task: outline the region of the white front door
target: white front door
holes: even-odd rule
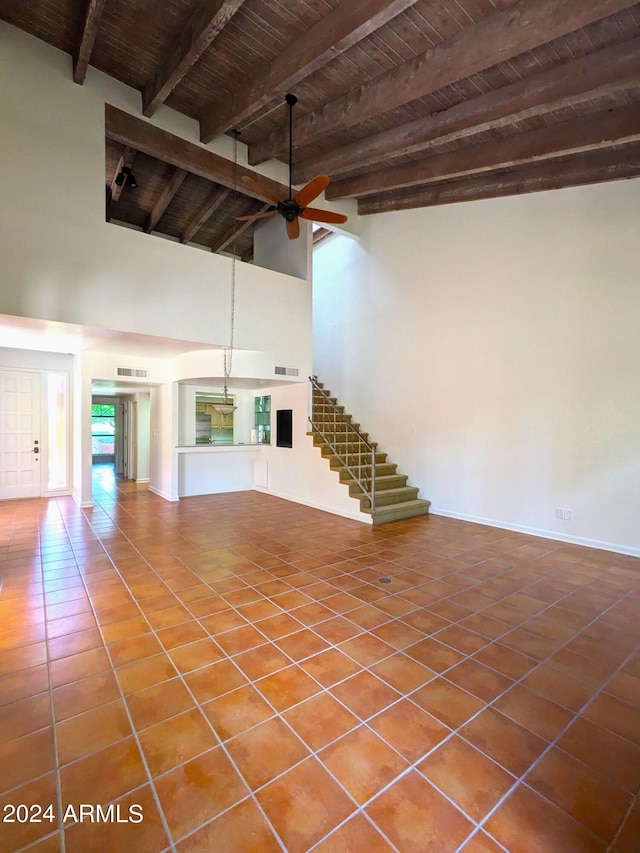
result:
[[[40,458],[42,454],[40,427],[40,374],[35,372],[0,370],[0,499],[7,499],[37,497],[41,495],[41,482],[40,467],[43,462]]]

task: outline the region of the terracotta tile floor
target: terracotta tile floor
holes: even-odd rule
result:
[[[561,853],[640,852],[640,560],[433,516],[375,529],[255,492],[193,498],[172,505],[100,467],[94,471],[96,508],[81,511],[70,498],[0,503],[0,850],[157,853],[161,851],[395,853]],[[109,822],[90,822],[88,807],[100,804]]]

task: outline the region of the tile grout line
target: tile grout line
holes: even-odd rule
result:
[[[590,696],[572,718],[560,731],[542,752],[516,780],[512,786],[477,825],[482,828],[504,802],[514,791],[521,784],[525,785],[555,807],[559,809],[576,823],[599,840],[604,841],[598,835],[567,812],[560,806],[543,794],[530,786],[524,779],[557,744],[561,738],[576,721],[583,716],[584,712],[604,691],[605,686],[617,675],[622,671],[624,667],[637,653],[640,648],[640,642],[625,658],[617,669],[609,677],[597,691]],[[637,589],[629,591],[625,597],[633,594]],[[464,738],[474,748],[479,748]],[[604,775],[599,770],[594,771],[600,775]],[[585,762],[575,759],[586,766]],[[595,617],[593,621],[600,617]]]
[[[304,741],[301,737],[291,726],[286,719],[283,718],[282,715],[262,693],[260,694],[263,698],[273,709],[275,713],[275,717],[279,719],[304,747],[306,749],[310,751],[310,756],[308,755],[299,761],[288,767],[281,773],[277,775],[272,779],[269,780],[263,785],[256,789],[255,793],[248,784],[243,775],[229,754],[227,749],[225,748],[225,744],[220,737],[213,726],[211,722],[205,714],[202,715],[211,728],[214,733],[220,742],[220,744],[224,749],[227,758],[231,761],[232,765],[236,770],[249,789],[252,798],[265,819],[266,819],[269,826],[273,829],[275,835],[279,840],[279,835],[272,826],[271,821],[267,817],[258,801],[256,797],[256,792],[262,789],[267,787],[275,782],[300,765],[306,761],[311,757],[314,758],[321,763],[321,765],[325,771],[329,774],[334,781],[346,795],[350,799],[355,803],[356,807],[355,812],[351,812],[346,820],[350,819],[358,812],[362,811],[362,809],[357,802],[350,793],[334,775],[324,763],[318,757],[317,750],[312,750]],[[187,837],[198,831],[204,826],[216,819],[221,815],[217,815],[212,819],[207,821],[203,824],[195,829],[186,836],[180,838],[179,841],[181,842]],[[234,663],[237,669],[243,674],[241,669],[239,668],[237,664],[232,657],[228,656],[227,655],[227,659]],[[356,728],[363,726],[367,727],[365,722],[361,720],[358,726],[351,729],[350,731],[352,731]],[[251,679],[249,682],[252,686],[261,679]],[[332,697],[337,700],[342,706],[346,708],[350,711],[350,709],[341,702],[336,696]],[[313,679],[318,685],[321,689],[320,693],[321,691],[326,689],[315,679]],[[185,682],[185,686],[189,691],[190,695],[196,700],[191,691]],[[157,574],[156,570],[149,564],[148,564],[151,570]],[[243,732],[233,737],[238,737],[242,736],[246,732]],[[196,702],[197,707],[202,711],[200,704]],[[293,661],[293,665],[297,665],[297,661]],[[251,728],[256,728],[261,724],[255,724],[257,725]],[[195,621],[198,622],[198,618],[194,617]],[[286,849],[283,843],[283,848],[286,853]],[[153,627],[151,631],[155,634]],[[396,850],[395,846],[392,845],[393,849]],[[178,675],[182,678],[182,673]],[[269,677],[269,674],[264,677],[264,678]],[[400,701],[402,697],[400,696],[398,701]],[[235,607],[231,606],[235,611]],[[337,738],[335,742],[341,738]],[[287,657],[286,652],[283,652]],[[291,708],[286,709],[291,711]],[[325,835],[320,841],[324,839]],[[136,547],[131,543],[134,548]],[[277,672],[282,670],[276,670]],[[302,704],[301,702],[296,704]],[[232,740],[232,738],[226,740]],[[237,653],[242,654],[243,652]],[[312,697],[306,697],[309,698],[314,698]],[[269,673],[274,674],[276,673]],[[313,678],[312,676],[309,677]]]
[[[44,570],[41,563],[40,573],[42,586],[45,644],[47,660],[47,672],[49,687],[49,698],[52,723],[52,733],[56,786],[57,806],[59,814],[58,821],[58,834],[60,846],[60,853],[66,853],[66,843],[64,835],[63,816],[64,816],[60,768],[58,750],[57,726],[53,693],[53,680],[51,670],[51,663],[48,628],[46,591],[45,587]],[[41,518],[38,513],[38,539],[41,546],[42,543]]]
[[[186,682],[181,672],[177,668],[165,650],[165,653],[173,665],[177,672],[177,676],[181,681],[183,685],[190,695],[194,702],[195,706],[204,722],[214,735],[218,743],[215,748],[221,747],[227,759],[236,772],[248,791],[248,797],[237,802],[243,802],[245,799],[250,798],[271,830],[275,838],[280,844],[284,852],[286,853],[286,849],[274,827],[272,825],[257,799],[253,791],[246,781],[244,776],[239,769],[232,757],[229,753],[224,743],[216,731],[208,717],[203,712],[201,704],[196,700],[194,695],[189,686]],[[169,838],[171,842],[171,849],[175,851],[175,844],[179,842],[181,843],[184,838],[189,836],[180,837],[177,841],[173,841],[173,835],[168,826],[163,808],[155,791],[155,786],[153,783],[150,772],[146,764],[146,760],[140,743],[138,742],[138,746],[145,762],[145,766],[150,777],[156,800],[156,804],[161,815]],[[120,577],[127,590],[129,590],[128,584],[124,580],[116,564],[112,562],[115,570]],[[150,633],[154,636],[157,641],[161,643],[154,628],[149,624],[151,629]],[[199,753],[198,755],[177,766],[182,766],[192,760],[195,760],[205,753]],[[137,730],[133,725],[132,719],[130,717],[130,723],[137,739]],[[123,693],[123,699],[129,716],[129,712],[126,700],[126,695]],[[192,831],[197,831],[211,821],[207,821]],[[152,571],[157,574],[156,570],[145,560]],[[194,621],[200,624],[198,620],[193,616]],[[220,815],[217,815],[210,820],[214,820]],[[114,673],[116,673],[116,668],[112,666]],[[166,773],[172,772],[175,768],[170,768],[172,769]],[[143,617],[146,618],[146,614],[142,613]],[[234,803],[233,806],[238,805],[238,803]],[[175,592],[171,591],[174,596],[175,596]],[[131,543],[134,548],[133,543]]]
[[[121,701],[124,709],[145,770],[153,797],[161,819],[161,821],[169,842],[169,849],[175,853],[175,846],[172,841],[172,837],[162,807],[160,803],[152,776],[143,750],[127,704],[124,693],[118,680],[116,679]],[[101,626],[96,617],[96,612],[91,600],[91,596],[85,582],[85,573],[81,571],[81,575],[85,589],[102,641],[107,656],[112,670],[115,674],[115,668],[107,645],[104,640]],[[68,529],[64,515],[60,513],[65,529]],[[71,546],[75,554],[74,544],[70,537]]]
[[[412,770],[412,765],[410,765],[406,772],[402,774],[398,777],[394,778],[390,784],[389,782],[389,786],[386,787],[388,787],[392,784],[393,784],[397,781],[398,781],[399,778],[402,778],[403,775],[406,775],[404,774],[410,772],[411,768]],[[451,801],[453,805],[459,810],[460,810],[458,806],[450,800],[448,799],[450,798],[446,797],[449,801],[450,803]],[[386,788],[383,788],[382,791],[378,792],[378,793],[374,799],[382,793],[383,793],[384,790],[386,790]],[[512,625],[511,627],[510,625],[509,630],[508,630],[504,633],[510,633],[510,631],[514,629]],[[397,701],[400,702],[398,701],[402,701],[402,697],[403,699],[402,694]],[[398,650],[394,649],[394,653],[393,651],[390,656],[396,652],[400,650]],[[369,727],[366,723],[361,723],[364,725],[371,730]],[[317,757],[317,753],[315,750],[313,754]],[[478,826],[477,822],[473,821],[473,822],[476,826],[476,827]],[[308,626],[306,627],[311,629],[311,630],[313,629],[312,626]],[[270,782],[266,784],[270,784],[273,781],[275,781],[275,778],[274,780],[270,780]],[[287,771],[284,772],[287,772],[292,769],[294,769],[290,767],[290,769],[289,767]],[[361,666],[363,665],[359,663],[361,662],[356,661],[356,663],[357,663]],[[420,761],[424,759],[424,755],[423,757],[418,760]],[[405,759],[404,758],[404,756],[401,756],[403,759],[403,760],[407,760]],[[325,765],[325,770],[329,771],[328,770],[328,767],[327,769]],[[334,643],[333,646],[334,649],[336,647]],[[364,666],[364,669],[368,671],[366,666],[365,668]],[[470,722],[468,721],[467,721],[462,725],[466,725],[466,722]],[[294,664],[297,664],[296,660],[295,662],[294,660]],[[398,752],[397,751],[397,749],[396,751],[394,747],[394,751]],[[361,811],[363,807],[364,809],[364,806],[360,809]],[[530,617],[533,618],[534,618],[534,616]],[[340,740],[340,738],[336,739],[339,740]],[[550,605],[548,606],[552,606],[554,605]],[[365,633],[369,633],[371,632],[367,632]],[[418,689],[420,688],[416,688],[416,690]],[[298,734],[296,733],[294,732],[294,734]],[[296,766],[298,765],[294,765],[294,767]],[[343,737],[346,736],[345,734]],[[188,606],[187,609],[189,609]],[[236,609],[234,608],[233,608],[234,610]],[[321,687],[323,686],[321,685],[320,685]],[[278,716],[280,716],[279,713]],[[389,746],[391,746],[390,743]],[[399,753],[398,753],[399,755],[401,754]],[[332,774],[331,774],[332,776],[334,775]],[[571,593],[566,593],[569,594]],[[332,618],[334,617],[329,617]],[[374,636],[376,635],[371,635]],[[466,656],[469,657],[471,656]],[[336,698],[338,697],[333,697]],[[395,704],[397,703],[392,703]],[[287,721],[282,721],[285,722]],[[277,776],[276,779],[278,778]],[[335,780],[338,781],[340,780]],[[429,783],[432,784],[434,783]],[[371,665],[373,665],[372,663]],[[384,683],[383,681],[382,683]],[[497,698],[499,698],[498,696]],[[342,702],[341,704],[343,704]],[[295,707],[294,705],[293,707]],[[448,737],[450,737],[449,735]],[[491,760],[493,760],[492,758]],[[343,787],[342,785],[341,787]],[[442,791],[441,793],[443,793]],[[228,602],[227,603],[228,605]],[[253,684],[253,681],[252,682]]]
[[[182,601],[176,593],[177,592],[169,587],[169,590],[174,593],[174,596],[179,599],[177,600],[179,601],[181,606],[185,606],[188,611],[189,609],[188,603],[182,602]],[[168,584],[164,577],[158,574],[157,570],[153,569],[154,568],[150,566],[151,569],[161,581],[162,582],[167,586],[168,586]],[[227,606],[232,607],[237,612],[236,608],[229,604],[224,598],[224,594],[217,593],[215,590],[211,590],[217,595],[218,595],[226,602]],[[304,589],[304,587],[311,584],[311,582],[308,584],[303,584],[302,586],[296,587],[292,587],[292,590],[298,591],[299,592]],[[302,622],[301,628],[303,629],[307,629],[313,631],[314,626],[307,625],[303,623]],[[295,660],[294,659],[293,664],[301,668],[300,663],[309,658],[302,658],[304,659],[300,659],[300,661]],[[394,648],[390,655],[391,656],[396,653],[398,653],[402,654],[405,650],[401,649],[396,649]],[[517,627],[522,627],[520,626],[510,626],[505,630],[505,634],[509,633]],[[358,600],[361,602],[357,605],[359,606],[357,607],[362,606],[369,604],[366,600]],[[277,645],[277,641],[275,641],[270,638],[269,637],[267,641],[279,648]],[[195,577],[199,577],[195,571],[191,569],[190,570],[188,566],[184,568],[188,569],[187,570],[192,572],[195,576]],[[359,635],[358,636],[365,634],[369,634],[372,632],[364,630],[366,631],[361,630]],[[389,614],[388,613],[389,617],[387,621],[392,621],[395,617],[395,619],[399,618],[394,616]],[[364,671],[369,671],[367,667],[362,667],[362,664],[359,662],[356,663],[363,668]],[[263,567],[258,567],[257,566],[258,570],[264,571],[268,571],[268,569],[264,569]],[[575,588],[565,594],[569,595],[577,589],[574,587]],[[489,641],[484,645],[488,645],[492,642],[495,642],[496,640],[494,639]],[[339,588],[336,588],[336,589],[338,593],[343,592],[343,590]],[[508,595],[513,594],[513,591],[509,592],[511,593],[507,593],[507,595],[502,598],[508,597]],[[575,636],[580,633],[580,631],[576,631],[575,633],[574,631],[574,637]],[[343,616],[343,618],[347,618],[341,613],[336,614],[339,616]],[[321,684],[320,687],[328,692],[328,688],[324,688]],[[209,586],[210,590],[211,586],[205,581],[204,580],[204,584]],[[335,644],[330,644],[330,647],[335,648],[336,648]],[[529,583],[534,583],[538,582],[537,580],[533,580]],[[458,591],[454,593],[451,593],[451,595],[459,594],[459,591]],[[165,654],[167,654],[170,658],[170,656],[167,651],[165,648]],[[530,616],[530,618],[535,618],[535,615],[539,615],[537,614]],[[455,625],[456,623],[451,621],[450,625]],[[100,538],[99,534],[96,530],[96,533],[98,537],[98,539]],[[320,602],[323,600],[321,599],[316,599],[316,601]],[[276,576],[277,580],[281,580],[283,579]],[[255,628],[255,624],[247,621],[247,624],[254,624]],[[465,655],[463,656],[468,658],[471,656],[469,655]],[[414,610],[416,610],[420,609],[419,607],[415,607]],[[536,662],[536,666],[539,665],[540,661]],[[554,603],[548,605],[550,606],[554,606],[552,605],[558,602],[554,602]],[[376,662],[369,665],[370,666],[374,666]],[[362,723],[359,725],[366,725],[366,723]],[[199,579],[202,584],[202,578],[199,578]],[[378,676],[374,673],[372,674],[376,677]],[[248,586],[252,586],[255,590],[255,586],[251,585]],[[143,557],[147,563],[148,565],[148,561]],[[400,701],[402,697],[403,696],[401,696],[398,701]],[[424,635],[427,636],[433,636],[433,634],[431,635]],[[179,673],[180,677],[183,676],[181,675],[183,674]],[[470,611],[470,615],[472,615],[472,611]],[[285,652],[284,654],[288,657],[289,657]],[[488,608],[492,605],[487,605]],[[243,574],[247,574],[250,572],[247,572]],[[335,618],[332,616],[328,618]],[[196,620],[194,616],[194,621],[198,621]],[[137,548],[135,549],[140,553]],[[445,630],[444,627],[443,629],[439,629],[441,630]],[[208,631],[206,632],[211,636]],[[294,566],[293,566],[293,568],[298,568]],[[236,576],[240,578],[242,576]],[[520,587],[521,590],[524,587]],[[363,626],[357,626],[360,628]],[[153,632],[155,636],[155,631],[153,631]],[[517,653],[521,654],[523,653],[519,652]],[[308,657],[313,657],[313,655],[312,655]],[[446,670],[442,672],[446,672],[448,670]],[[145,615],[143,611],[143,616]],[[500,635],[501,637],[505,635]],[[227,657],[229,659],[230,659],[228,655]],[[321,624],[319,623],[314,623],[317,624]],[[357,571],[361,571],[360,569]],[[505,570],[505,572],[507,571],[509,570]],[[525,584],[526,588],[527,584]],[[241,606],[243,605],[239,605],[237,606]],[[349,612],[351,611],[347,611],[345,612]],[[289,635],[285,635],[283,636],[287,636]],[[281,639],[283,638],[279,638],[277,639]],[[252,682],[250,683],[254,683],[256,682]],[[420,688],[416,688],[416,690],[418,689]],[[314,752],[314,754],[318,754],[316,753]],[[356,606],[356,608],[353,609],[357,609],[357,608]],[[317,654],[321,654],[321,651],[320,653]],[[458,651],[457,648],[456,651]],[[103,547],[104,549],[104,544]],[[292,565],[294,564],[289,564]],[[298,570],[301,571],[303,570]],[[328,597],[330,596],[325,596]],[[375,602],[374,605],[375,607]],[[302,606],[304,605],[299,605]],[[206,617],[201,617],[204,618]],[[327,621],[329,620],[324,620]],[[460,621],[459,619],[458,622]],[[525,623],[520,623],[523,624]],[[376,635],[371,635],[374,636]],[[456,647],[451,647],[454,648]],[[469,694],[472,695],[474,694]],[[497,700],[492,700],[495,701]],[[334,831],[333,829],[332,832]]]

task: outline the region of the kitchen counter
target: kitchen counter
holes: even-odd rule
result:
[[[253,450],[258,449],[265,445],[245,443],[227,444],[220,442],[219,443],[186,445],[176,445],[176,451],[180,453],[196,451],[205,452],[218,449],[227,450]]]
[[[178,469],[178,493],[179,497],[249,490],[254,488],[254,463],[258,458],[262,446],[258,444],[200,444],[194,445],[176,446]]]

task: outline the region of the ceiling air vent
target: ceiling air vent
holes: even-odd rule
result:
[[[286,367],[276,366],[275,369],[275,374],[278,375],[295,376],[299,376],[299,369]]]
[[[132,368],[118,367],[117,370],[117,376],[122,377],[148,378],[148,369],[136,369]]]

